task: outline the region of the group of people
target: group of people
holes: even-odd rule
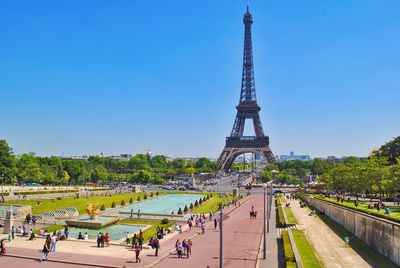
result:
[[[82,232],[79,232],[78,237],[79,240],[88,240],[89,236],[88,238],[88,235],[86,231],[84,235],[82,235]]]
[[[54,231],[52,235],[48,234],[45,241],[42,252],[43,252],[43,256],[40,258],[40,262],[42,262],[44,260],[48,260],[48,256],[49,252],[55,252],[56,250],[56,246],[58,241],[60,240],[61,236]]]
[[[183,256],[186,256],[188,259],[192,252],[192,246],[193,244],[191,240],[189,239],[188,238],[187,242],[185,238],[181,243],[179,239],[178,239],[175,244],[175,248],[178,256],[178,258],[183,258]]]
[[[27,225],[28,223],[28,225],[32,223],[34,225],[36,224],[37,218],[34,214],[32,217],[30,213],[28,213],[25,218],[25,220],[24,220]]]
[[[103,232],[99,232],[98,236],[97,237],[97,247],[100,248],[100,247],[104,248],[104,246],[109,247],[110,235],[108,233],[104,234]]]
[[[18,227],[12,226],[12,227],[10,231],[10,239],[8,240],[15,239],[16,234],[20,234],[23,237],[30,237],[33,233],[32,229],[29,229],[29,231],[25,225],[21,226],[23,227],[19,226]]]
[[[250,212],[250,218],[252,218],[256,219],[257,215],[257,211],[254,210],[254,207],[253,204]]]

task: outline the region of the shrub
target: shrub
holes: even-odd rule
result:
[[[197,200],[196,200],[194,205],[196,208],[199,204]]]
[[[115,208],[116,206],[115,201],[113,201],[111,205],[111,208]]]
[[[168,224],[169,222],[170,221],[166,218],[164,218],[161,220],[161,224]]]
[[[136,201],[141,201],[141,199],[139,195],[138,196]]]
[[[188,208],[186,204],[183,211],[185,213],[186,213],[190,210]]]
[[[193,203],[191,203],[189,208],[192,210],[194,208]]]
[[[279,224],[281,228],[285,227],[285,222],[283,212],[282,206],[278,206],[278,214]]]
[[[100,210],[103,211],[105,210],[105,206],[106,205],[102,204]]]
[[[207,200],[206,197],[203,197],[203,202],[205,202]]]
[[[150,194],[150,197],[154,197],[154,195],[152,191]]]
[[[158,190],[156,193],[156,196],[160,195],[159,194]]]
[[[62,197],[57,197],[57,200],[62,200]]]
[[[202,198],[199,199],[199,204],[202,204],[203,202]]]
[[[121,204],[121,206],[124,206],[125,205],[125,201],[126,200],[122,199]]]
[[[131,197],[129,201],[129,203],[133,203],[133,197]]]
[[[144,198],[142,199],[147,199],[148,197],[146,192],[144,195]]]
[[[179,208],[177,213],[178,215],[182,215],[183,213],[181,208]]]

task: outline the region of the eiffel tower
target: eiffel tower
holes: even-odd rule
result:
[[[226,144],[222,152],[217,161],[218,168],[228,173],[233,162],[239,155],[246,153],[253,153],[261,155],[268,163],[274,163],[275,159],[269,145],[269,137],[264,135],[264,133],[259,114],[260,106],[257,104],[255,86],[251,29],[253,19],[248,6],[247,7],[247,11],[244,15],[243,22],[245,26],[244,45],[242,80],[239,105],[237,107],[236,105],[237,113],[230,136],[226,138]],[[244,128],[246,119],[252,119],[255,133],[255,136],[243,136]]]

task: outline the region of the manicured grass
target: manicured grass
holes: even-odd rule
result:
[[[359,204],[357,207],[354,205],[354,201],[344,201],[343,203],[335,201],[337,200],[333,198],[325,198],[322,196],[318,195],[314,195],[315,198],[336,204],[342,206],[362,212],[375,216],[400,223],[400,208],[396,209],[397,210],[391,209],[390,215],[385,214],[385,210],[384,209],[380,209],[379,213],[375,208],[369,209],[368,206],[368,201],[359,202]]]
[[[281,234],[282,239],[283,243],[284,252],[285,258],[286,267],[297,267],[296,262],[293,250],[291,246],[290,239],[288,233],[288,231],[282,231]]]
[[[66,197],[59,200],[55,199],[53,202],[51,199],[42,199],[41,204],[37,205],[36,200],[12,200],[5,202],[8,204],[31,205],[33,214],[41,214],[50,211],[54,211],[57,209],[61,209],[69,207],[74,207],[78,210],[80,214],[86,214],[86,208],[89,203],[96,204],[99,209],[103,203],[106,208],[110,208],[112,203],[115,202],[116,206],[120,205],[123,199],[127,205],[131,196],[135,202],[139,195],[143,201],[144,193],[126,193],[122,194],[115,194],[112,196],[98,196],[90,197],[86,198],[82,197],[74,199],[73,197]]]
[[[285,221],[283,213],[283,210],[281,205],[278,205],[277,209],[278,215],[279,224],[281,228],[285,227]]]
[[[233,196],[231,195],[220,197],[220,195],[215,193],[212,193],[213,197],[192,210],[191,213],[207,213],[211,212],[214,213],[218,211],[219,209],[219,203],[221,202],[225,205],[226,205],[233,200]]]
[[[287,224],[292,225],[298,224],[297,223],[297,221],[292,212],[290,208],[291,207],[284,207],[284,211],[286,215],[287,220]]]
[[[305,268],[316,268],[321,267],[321,266],[318,260],[315,255],[314,250],[312,246],[307,240],[302,230],[291,229],[292,233],[298,250]]]
[[[62,230],[64,229],[64,225],[56,224],[54,225],[52,225],[45,228],[45,229],[49,234],[54,232],[55,231]],[[37,235],[38,233],[39,235],[40,229],[36,229],[38,230],[34,230],[33,233]]]
[[[375,250],[369,246],[364,242],[360,239],[352,234],[339,224],[330,218],[326,215],[322,214],[317,214],[318,217],[328,226],[340,237],[343,239],[343,245],[344,243],[344,237],[349,237],[350,239],[349,246],[357,252],[361,256],[365,259],[371,264],[375,267],[395,268],[397,266]],[[304,200],[303,201],[307,204],[310,209],[314,210],[314,207],[312,206]]]
[[[133,224],[147,225],[151,225],[153,226],[143,232],[144,242],[144,243],[148,243],[147,242],[151,237],[156,236],[156,233],[157,227],[161,227],[160,228],[164,227],[164,229],[168,228],[175,224],[174,222],[170,222],[167,224],[162,224],[161,221],[140,220],[133,219],[126,219],[122,220],[118,223]]]

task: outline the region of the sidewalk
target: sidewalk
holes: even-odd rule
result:
[[[310,210],[306,208],[300,208],[299,201],[297,200],[291,200],[291,209],[299,224],[300,229],[304,230],[306,236],[313,246],[319,258],[323,263],[325,268],[350,267],[372,267],[350,247],[344,247],[344,241],[325,224],[322,220],[315,216],[309,216]]]
[[[49,259],[56,262],[48,262],[46,263],[60,266],[61,264],[68,265],[91,265],[95,267],[151,267],[157,263],[163,264],[165,260],[170,258],[170,251],[174,249],[176,238],[181,240],[190,238],[194,241],[193,252],[193,256],[203,256],[204,253],[200,250],[203,244],[208,244],[213,233],[219,237],[219,231],[214,231],[213,222],[208,222],[206,234],[201,236],[197,233],[201,230],[194,227],[190,233],[187,226],[181,234],[176,233],[170,236],[165,240],[161,240],[161,247],[158,258],[154,256],[154,250],[143,250],[140,256],[142,260],[141,264],[132,263],[133,255],[133,251],[120,246],[111,246],[108,248],[98,248],[93,244],[65,241],[57,243],[57,251],[49,253]],[[26,241],[26,239],[18,238],[18,240],[12,242],[11,244],[7,243],[7,255],[12,255],[21,257],[22,258],[0,257],[0,266],[12,267],[11,264],[20,267],[28,262],[30,267],[41,267],[47,262],[40,263],[37,261],[42,254],[40,250],[43,246],[44,240],[38,239],[35,241]],[[251,207],[250,200],[244,199],[240,207],[231,206],[224,209],[224,224],[236,218],[236,211],[240,211],[239,215],[253,222],[260,222],[260,219],[252,220],[248,219],[248,212]],[[255,239],[253,244],[256,245],[254,250],[258,251],[259,240]],[[229,227],[225,229],[228,238],[230,235]],[[204,267],[203,257],[198,264]],[[257,205],[255,200],[254,205],[257,210],[260,210]],[[262,234],[258,233],[258,239]],[[226,243],[230,241],[227,237]],[[214,257],[213,253],[210,258]],[[230,244],[226,244],[228,248]],[[216,256],[219,256],[217,251]],[[246,226],[241,227],[246,228]]]

